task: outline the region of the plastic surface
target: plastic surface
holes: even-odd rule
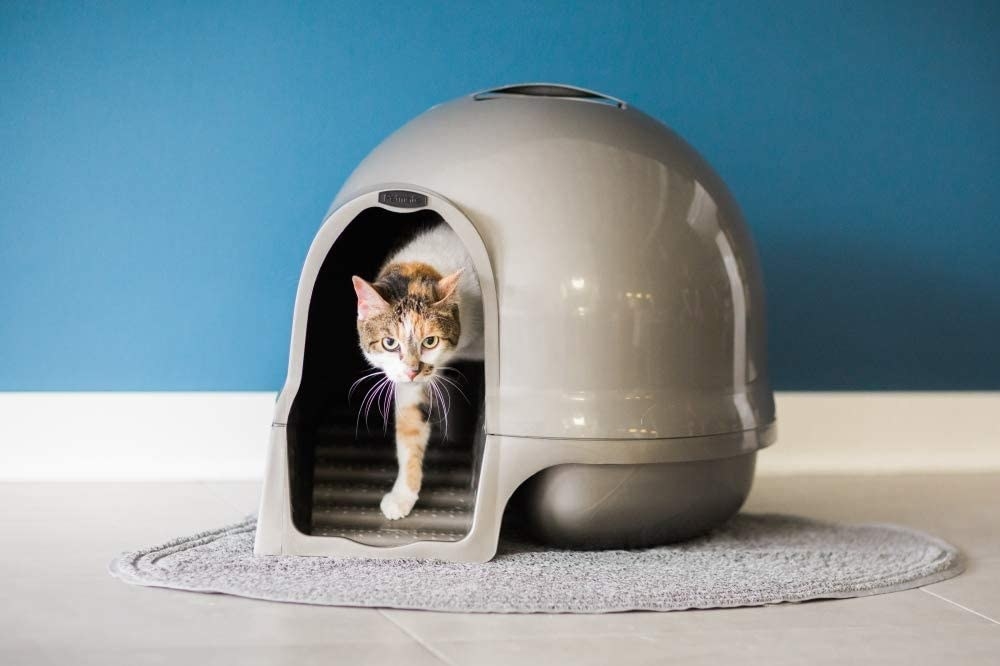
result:
[[[592,548],[631,548],[652,546],[688,539],[718,526],[734,515],[743,504],[751,488],[757,453],[713,460],[629,465],[603,465],[565,464],[543,470],[520,487],[513,505],[536,538],[561,547]]]
[[[359,194],[392,183],[409,183],[447,198],[474,226],[493,265],[502,332],[498,352],[503,387],[489,431],[496,434],[556,438],[660,438],[715,434],[758,427],[774,421],[774,407],[766,369],[764,297],[756,252],[738,208],[720,179],[693,149],[662,124],[633,107],[594,104],[579,98],[514,94],[478,100],[473,95],[431,108],[386,139],[355,169],[333,204],[332,211]]]
[[[486,91],[431,108],[388,138],[359,165],[338,194],[306,257],[296,298],[287,380],[277,402],[255,546],[255,553],[379,557],[432,557],[457,561],[484,561],[494,556],[506,503],[525,480],[521,508],[538,535],[556,544],[593,547],[640,545],[682,538],[715,526],[737,510],[749,488],[756,451],[774,441],[774,405],[766,370],[763,290],[755,249],[738,209],[723,184],[696,152],[662,124],[620,101],[595,92],[556,84],[521,84]],[[434,218],[453,226],[472,258],[483,291],[485,358],[481,372],[481,398],[470,405],[478,427],[461,432],[462,482],[449,475],[448,495],[427,491],[406,523],[389,521],[372,512],[373,501],[389,487],[386,470],[357,463],[368,454],[345,434],[326,451],[319,434],[332,417],[324,396],[358,376],[331,351],[330,335],[343,335],[330,313],[352,311],[331,294],[352,261],[365,244],[356,245],[358,224],[379,240],[382,227],[403,230],[408,219],[423,224]],[[391,458],[391,426],[377,456]],[[429,478],[439,473],[429,459]]]

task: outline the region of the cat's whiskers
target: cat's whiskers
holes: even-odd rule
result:
[[[444,432],[447,436],[448,428],[448,415],[450,411],[450,396],[447,391],[436,383],[437,377],[433,376],[429,380],[428,385],[431,390],[432,398],[439,403],[442,415],[438,420],[439,425],[443,420],[444,426]],[[448,399],[446,404],[442,391]]]
[[[379,369],[372,372],[361,377],[351,384],[348,394],[348,399],[350,399],[357,386],[365,380],[376,376],[377,375],[382,374],[383,371]]]
[[[428,397],[432,406],[439,400],[436,387],[432,379],[427,382],[428,392]],[[442,422],[443,414],[443,410],[435,423],[439,424]],[[431,423],[430,416],[430,412],[428,415],[428,423]]]
[[[368,421],[369,413],[373,405],[378,405],[379,398],[386,387],[392,382],[387,378],[379,383],[378,387],[373,396],[369,401],[365,411],[365,416],[366,428],[369,428]]]
[[[358,411],[358,415],[356,421],[356,430],[355,437],[357,438],[361,417],[364,412],[365,406],[369,399],[369,398],[381,382],[379,382],[369,388],[364,397]],[[367,427],[367,421],[366,424]]]
[[[383,434],[387,433],[389,411],[391,407],[395,392],[395,383],[390,381],[383,392],[383,397],[380,406],[380,410],[383,420]]]
[[[374,401],[377,407],[379,413],[385,421],[384,398],[384,387],[379,389],[377,393]]]
[[[363,411],[365,419],[366,427],[368,429],[368,418],[372,402],[377,398],[379,394],[385,387],[387,383],[392,383],[388,377],[385,377],[368,390],[360,407],[356,423],[356,429],[355,438],[357,436]]]
[[[451,397],[451,393],[447,386],[438,386],[443,396],[447,398],[447,411],[450,412],[452,405]],[[445,379],[443,376],[441,379]]]
[[[463,380],[468,381],[468,378],[461,371],[456,368],[449,366],[437,366],[437,369],[443,371],[450,371],[458,373],[463,379]]]
[[[471,405],[471,402],[468,397],[457,382],[443,375],[435,377],[444,381],[455,388],[462,396],[465,399],[466,403]]]

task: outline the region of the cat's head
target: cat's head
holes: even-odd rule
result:
[[[397,383],[424,382],[429,380],[454,352],[460,336],[458,281],[463,270],[444,277],[429,265],[415,262],[390,265],[375,283],[369,283],[357,276],[352,279],[358,302],[357,326],[360,346],[365,357],[372,366],[383,371],[388,378]]]

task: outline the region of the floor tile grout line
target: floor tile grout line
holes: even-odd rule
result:
[[[494,635],[484,637],[448,638],[435,639],[436,643],[454,644],[488,642],[493,641],[522,641],[526,642],[560,640],[571,640],[585,638],[621,638],[645,640],[655,642],[661,634],[651,633],[643,629],[642,631],[578,631],[556,632],[542,635],[538,634],[529,634],[508,636]],[[641,612],[656,613],[660,611],[636,611]],[[586,617],[592,617],[598,614],[586,614]]]
[[[995,624],[1000,625],[1000,622],[984,614],[974,610],[925,588],[921,588],[922,591],[941,600],[946,602]]]
[[[455,666],[454,662],[449,659],[443,654],[428,643],[416,633],[409,629],[386,613],[384,609],[377,609],[379,614],[410,637],[437,659],[450,666]]]

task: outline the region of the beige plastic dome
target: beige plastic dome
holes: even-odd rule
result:
[[[485,560],[494,554],[502,514],[513,492],[530,478],[521,493],[519,509],[539,536],[555,543],[578,546],[641,545],[685,537],[718,524],[738,509],[750,487],[756,451],[774,440],[774,403],[767,376],[763,289],[755,248],[738,208],[722,181],[690,146],[661,123],[621,101],[591,91],[555,84],[521,84],[470,95],[429,109],[383,141],[352,173],[336,198],[308,254],[297,294],[288,377],[277,403],[256,552]],[[343,297],[339,274],[374,267],[392,243],[419,226],[443,221],[453,227],[474,259],[484,299],[486,353],[467,430],[452,437],[465,441],[470,463],[466,526],[445,538],[420,536],[435,531],[418,520],[411,527],[370,516],[328,537],[317,534],[317,474],[321,433],[335,431],[333,410],[322,396],[356,378],[363,365],[341,362],[322,348],[322,340],[350,341],[341,329],[353,331],[353,311],[346,309],[340,328],[332,314]],[[387,542],[385,530],[409,530],[413,533]],[[328,447],[357,450],[358,441]]]

